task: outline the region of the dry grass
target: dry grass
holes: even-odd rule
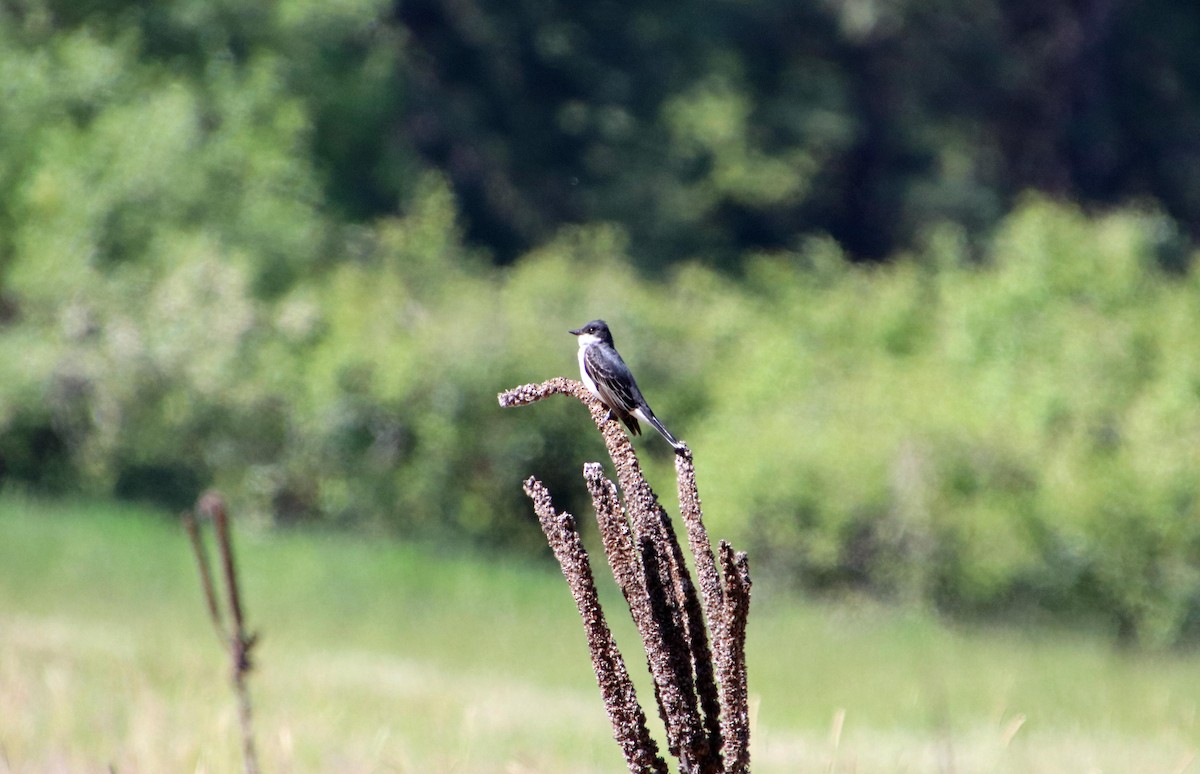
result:
[[[588,770],[569,751],[603,760],[612,757],[603,714],[586,691],[544,690],[516,680],[440,672],[436,666],[378,653],[277,652],[271,654],[252,684],[259,710],[260,745],[265,771],[504,771],[611,770],[602,765]],[[0,648],[0,741],[7,770],[23,772],[70,771],[240,771],[241,755],[235,705],[221,673],[221,661],[204,642],[141,642],[137,636],[109,626],[51,619],[8,618]]]
[[[617,772],[625,770],[595,688],[570,598],[551,566],[437,557],[435,549],[302,535],[246,535],[238,546],[246,576],[248,621],[263,637],[251,683],[264,772]],[[750,633],[750,676],[754,721],[754,772],[1195,772],[1200,739],[1200,655],[1122,653],[1086,633],[955,630],[922,615],[897,613],[865,604],[799,605],[763,580]],[[167,519],[120,510],[41,505],[0,497],[0,772],[238,772],[241,764],[236,706],[227,681],[228,663],[208,624],[184,535]],[[616,636],[636,647],[636,634],[626,626]]]

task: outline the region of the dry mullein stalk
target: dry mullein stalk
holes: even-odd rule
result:
[[[618,503],[618,487],[604,477],[600,464],[588,463],[583,473],[593,502],[608,563],[624,595],[643,644],[659,710],[667,735],[667,747],[686,774],[722,774],[749,771],[749,731],[744,644],[751,585],[746,558],[722,541],[719,566],[704,528],[690,449],[681,444],[676,457],[680,502],[690,547],[700,578],[702,605],[670,519],[644,477],[632,445],[617,421],[608,421],[608,410],[577,381],[560,377],[540,384],[524,385],[502,393],[498,399],[503,407],[525,406],[555,394],[573,395],[589,408],[616,469],[622,503]],[[598,603],[593,604],[594,588],[590,567],[569,515],[555,513],[543,485],[531,478],[525,487],[581,610],[596,672],[617,738],[632,772],[656,772],[664,770],[653,741],[628,720],[631,710],[623,703],[618,712],[609,699],[611,695],[637,702],[619,653],[593,644],[598,621],[611,643]],[[585,606],[577,589],[592,588]],[[635,715],[645,718],[639,705]]]
[[[728,772],[748,772],[749,756],[749,723],[744,652],[746,618],[749,608],[750,582],[747,556],[743,553],[735,553],[728,543],[720,541],[722,570],[719,574],[703,520],[691,456],[676,456],[676,465],[681,513],[687,529],[689,545],[695,560],[708,622],[713,631],[716,671],[721,688],[719,703],[720,735],[723,740],[724,770]]]
[[[724,739],[725,766],[727,774],[742,774],[749,771],[750,752],[749,747],[750,729],[745,649],[746,626],[749,612],[751,583],[747,555],[743,552],[735,552],[727,542],[721,540],[720,549],[722,566],[725,583],[724,632],[719,641],[727,644],[717,649],[717,672],[721,681],[721,727]]]
[[[585,549],[571,514],[557,512],[553,507],[549,493],[535,477],[525,481],[524,491],[531,499],[548,542],[566,577],[584,624],[586,637],[605,706],[613,726],[614,736],[620,745],[631,771],[667,774],[666,762],[657,754],[657,747],[647,728],[645,714],[637,700],[636,691],[603,614]]]

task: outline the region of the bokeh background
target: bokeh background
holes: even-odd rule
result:
[[[104,503],[108,509],[173,514],[215,485],[261,542],[336,531],[481,563],[528,563],[554,571],[519,482],[536,473],[573,513],[589,513],[579,468],[604,453],[588,418],[570,400],[501,411],[494,395],[509,386],[576,372],[571,327],[603,316],[660,418],[694,449],[709,529],[746,550],[780,605],[841,604],[950,625],[1059,627],[1138,652],[1185,658],[1200,636],[1200,299],[1195,243],[1200,225],[1200,6],[1180,2],[983,0],[666,2],[284,0],[3,0],[0,4],[0,486],[21,531],[52,502]],[[637,442],[661,493],[673,491],[670,449],[651,436]],[[10,614],[30,592],[10,574]],[[1199,740],[1194,699],[1183,737]]]

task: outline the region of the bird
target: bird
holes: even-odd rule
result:
[[[658,431],[678,453],[686,449],[685,445],[674,437],[654,414],[642,394],[633,375],[614,345],[610,329],[605,321],[597,319],[569,332],[578,338],[578,359],[582,381],[589,391],[598,398],[609,411],[604,421],[616,416],[628,427],[632,435],[639,435],[641,431],[639,421],[648,423]]]

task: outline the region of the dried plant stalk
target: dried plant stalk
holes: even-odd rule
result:
[[[603,614],[586,552],[572,515],[555,511],[548,492],[540,481],[532,477],[525,482],[524,490],[531,499],[543,531],[569,585],[584,624],[585,633],[604,703],[613,727],[614,736],[621,748],[631,772],[667,774],[666,762],[657,754],[657,747],[647,728],[645,715],[636,697],[636,691]]]
[[[698,694],[705,717],[706,728],[713,750],[718,751],[717,758],[721,764],[722,735],[721,720],[723,709],[720,705],[711,657],[705,658],[708,653],[707,633],[704,628],[703,619],[708,619],[718,663],[721,651],[727,646],[724,635],[726,630],[721,617],[717,613],[721,608],[721,588],[707,531],[704,526],[692,455],[688,454],[675,456],[680,511],[687,531],[689,547],[695,562],[704,606],[703,618],[694,592],[689,597],[689,618],[698,628],[692,634],[693,648]]]
[[[207,554],[195,514],[185,513],[183,521],[197,559],[198,568],[209,614],[217,634],[227,646],[232,662],[232,680],[237,699],[243,746],[243,762],[245,774],[258,774],[259,768],[254,739],[252,709],[246,677],[252,668],[251,651],[258,638],[246,630],[227,514],[223,499],[214,491],[204,493],[197,503],[196,512],[213,522],[227,593],[227,602],[233,629],[228,631],[217,597]]]
[[[640,541],[643,550],[639,552],[630,523],[618,504],[615,484],[603,477],[599,464],[587,463],[583,471],[592,499],[610,567],[625,597],[647,655],[648,667],[655,682],[656,700],[669,737],[669,748],[675,757],[681,757],[681,750],[690,751],[684,732],[690,722],[695,725],[686,708],[680,709],[691,696],[690,653],[679,644],[684,641],[679,626],[679,610],[665,602],[675,597],[673,584],[665,584],[662,579],[663,565],[652,541]],[[694,700],[690,708],[694,713]]]
[[[745,637],[750,604],[751,582],[747,555],[743,552],[735,552],[727,542],[721,540],[720,551],[724,582],[723,631],[717,657],[717,669],[721,682],[721,722],[724,746],[725,771],[729,774],[742,774],[749,772],[750,752],[750,727],[747,676],[745,653]]]
[[[659,710],[667,735],[667,748],[686,774],[718,774],[749,771],[749,737],[744,650],[745,625],[749,607],[750,582],[745,555],[730,553],[729,566],[719,571],[703,522],[690,449],[685,446],[677,452],[676,463],[681,508],[701,584],[702,606],[670,519],[644,477],[633,447],[618,421],[609,421],[608,410],[577,381],[559,377],[540,384],[523,385],[500,394],[499,401],[503,407],[525,406],[555,394],[572,395],[588,406],[616,470],[619,487],[604,477],[600,464],[590,463],[584,466],[584,477],[593,502],[608,563],[624,595],[643,644]],[[572,589],[584,580],[573,578],[560,558]],[[546,530],[541,508],[549,508],[548,493],[543,505],[534,504]],[[592,583],[585,553],[586,583]],[[586,630],[592,624],[581,605]]]
[[[226,636],[223,618],[218,604],[210,570],[208,555],[201,535],[196,517],[192,512],[184,512],[181,517],[197,560],[198,569],[208,611],[215,630],[223,644],[226,640]]]

